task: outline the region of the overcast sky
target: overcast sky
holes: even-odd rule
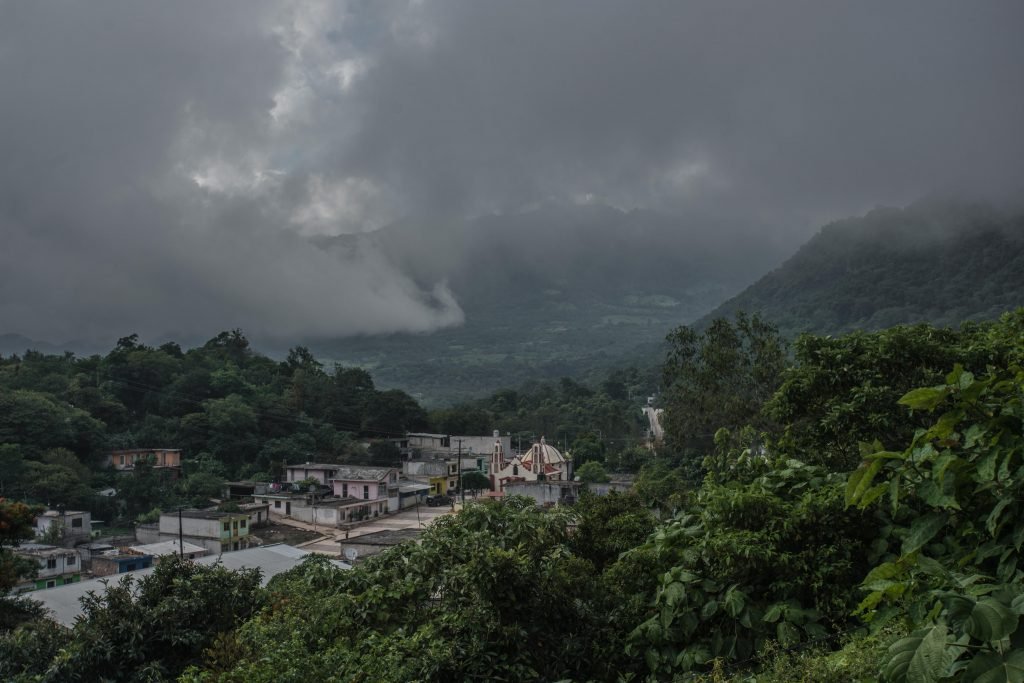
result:
[[[461,322],[462,312],[443,286],[425,293],[375,253],[364,252],[341,264],[305,241],[309,235],[367,231],[411,215],[463,216],[522,209],[541,202],[601,202],[683,215],[720,215],[771,230],[796,245],[826,220],[935,193],[1004,194],[1024,188],[1024,2],[692,2],[567,0],[358,2],[0,2],[0,329],[56,341],[79,337],[213,333],[232,326],[276,336],[422,330]]]

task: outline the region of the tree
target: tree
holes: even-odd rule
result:
[[[490,479],[480,471],[474,470],[463,473],[461,479],[461,486],[467,490],[472,491],[491,490]]]
[[[33,576],[36,568],[35,563],[16,556],[12,551],[21,541],[34,538],[34,518],[43,511],[41,507],[28,505],[18,502],[12,502],[0,497],[0,595],[5,595],[20,579]]]
[[[883,450],[878,442],[864,449],[864,463],[850,475],[846,488],[847,504],[886,513],[891,521],[880,535],[890,552],[864,577],[863,586],[869,593],[858,607],[875,625],[901,615],[913,630],[891,647],[882,670],[886,680],[898,682],[919,680],[992,681],[1020,680],[1024,665],[1024,574],[1020,571],[1024,558],[1024,465],[1024,368],[1015,364],[978,377],[957,365],[941,384],[917,388],[902,396],[900,404],[924,415],[942,411],[929,427],[916,432],[903,452]]]
[[[400,463],[401,457],[401,452],[398,446],[391,441],[385,440],[378,440],[370,443],[368,450],[370,464],[389,467],[393,467]]]
[[[129,575],[82,599],[83,612],[61,654],[52,661],[48,673],[54,680],[95,680],[126,681],[175,679],[187,666],[200,663],[206,650],[216,645],[218,638],[230,637],[235,628],[264,605],[258,569],[231,571],[220,565],[202,565],[174,556],[162,559],[152,574],[136,580]]]
[[[596,461],[590,461],[582,465],[575,470],[576,476],[582,481],[588,483],[604,483],[610,480],[608,475],[601,463]]]
[[[722,318],[714,320],[702,334],[684,325],[668,335],[670,347],[663,370],[665,412],[662,420],[666,433],[666,447],[677,453],[695,452],[705,455],[712,448],[714,432],[723,427],[736,431],[747,424],[762,427],[767,426],[760,410],[780,383],[780,375],[786,364],[785,345],[776,328],[756,315],[749,316],[739,312],[734,323]]]
[[[600,462],[604,460],[605,446],[597,434],[591,432],[587,432],[577,437],[573,442],[570,448],[574,463],[578,466],[594,461]]]
[[[1005,366],[1020,349],[1019,339],[1024,335],[1024,314],[1007,314],[999,324],[965,325],[961,330],[939,329],[926,325],[904,326],[872,333],[858,332],[837,338],[803,335],[795,343],[795,364],[784,372],[782,384],[764,409],[772,421],[786,426],[770,445],[770,449],[826,466],[835,471],[850,471],[861,461],[858,443],[878,440],[887,448],[908,442],[917,429],[928,427],[926,415],[901,410],[896,401],[912,388],[937,384],[957,362],[970,372],[981,373],[990,365]]]

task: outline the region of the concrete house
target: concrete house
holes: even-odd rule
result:
[[[183,554],[186,559],[194,559],[210,554],[205,547],[186,542],[179,546],[178,539],[173,540],[132,546],[126,549],[126,554],[138,556],[148,556],[152,558],[154,563],[158,563],[164,558]]]
[[[397,511],[399,503],[398,471],[394,468],[358,466],[337,466],[334,476],[329,480],[335,496],[341,498],[354,498],[364,501],[373,501],[378,506],[372,510],[375,516],[388,511],[389,498],[394,498],[393,505]]]
[[[108,576],[150,568],[153,564],[153,555],[141,555],[130,553],[116,553],[107,555],[97,555],[92,558],[92,573],[97,576]]]
[[[24,591],[51,588],[77,582],[81,580],[82,563],[80,555],[76,550],[49,545],[33,543],[24,543],[12,551],[17,556],[34,561],[37,565],[37,576],[18,585],[15,590]]]
[[[91,513],[84,511],[69,511],[47,510],[35,518],[34,525],[36,537],[41,538],[55,527],[61,529],[61,540],[72,544],[76,541],[87,539],[91,533]]]
[[[308,462],[303,464],[291,465],[286,468],[286,482],[293,483],[313,479],[317,480],[320,484],[329,485],[330,479],[334,477],[337,471],[346,466],[335,464],[330,464],[312,463]]]
[[[204,547],[213,554],[235,551],[249,547],[249,515],[244,512],[233,513],[210,510],[182,510],[180,524],[184,541]],[[174,511],[161,514],[159,522],[159,539],[145,539],[149,542],[157,542],[177,539],[179,532],[179,514]]]
[[[165,448],[145,448],[141,449],[126,449],[112,451],[107,457],[107,465],[120,472],[130,472],[134,470],[137,464],[144,462],[156,469],[168,472],[172,478],[176,479],[180,477],[181,469],[181,450]]]

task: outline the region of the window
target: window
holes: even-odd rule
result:
[[[281,506],[281,501],[277,500],[278,501],[274,501],[274,507],[276,508],[280,508]]]
[[[76,557],[73,555],[69,555],[67,556],[66,557],[66,565],[75,565],[76,563]]]
[[[233,527],[236,531],[239,527],[239,523],[237,520],[233,522]]]
[[[349,493],[348,492],[348,484],[343,482],[342,487],[342,497],[348,497]]]
[[[517,476],[518,474],[518,467],[517,465],[513,465],[513,476]]]
[[[125,454],[124,456],[123,454],[119,456],[120,464],[123,465],[125,464]]]
[[[230,525],[228,522],[224,522],[223,525],[223,531],[228,532],[226,531],[230,531]]]
[[[81,518],[73,518],[71,524],[72,528],[82,528],[83,524],[83,519]]]
[[[241,528],[246,528],[247,524],[247,520],[244,520],[244,519],[239,522]]]
[[[47,569],[55,569],[57,566],[57,562],[56,558],[51,557],[46,559],[46,565]]]
[[[363,499],[369,499],[369,486],[364,484],[363,489]]]
[[[47,580],[45,586],[46,584],[46,588],[52,588],[56,586],[56,581],[54,580]]]

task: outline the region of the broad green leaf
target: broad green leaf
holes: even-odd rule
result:
[[[702,619],[708,619],[712,617],[718,610],[718,602],[714,600],[711,600],[705,603],[701,611],[701,615]]]
[[[884,678],[895,683],[935,683],[942,676],[952,660],[952,654],[947,646],[947,630],[945,625],[939,624],[928,628],[918,630],[893,644],[888,651],[888,658],[883,667]]]
[[[924,502],[933,507],[942,508],[949,508],[960,509],[960,506],[953,494],[955,490],[955,483],[953,478],[947,478],[940,484],[933,479],[929,479],[922,482],[918,487],[918,494]]]
[[[1011,608],[1016,614],[1020,615],[1024,615],[1024,592],[1016,596],[1013,600],[1011,604]]]
[[[979,654],[972,659],[965,673],[964,680],[976,683],[1024,683],[1024,651],[1018,650],[1009,653],[1004,656],[990,652]]]
[[[986,527],[991,535],[995,537],[999,522],[999,518],[1005,508],[1014,502],[1014,500],[1010,498],[1003,498],[995,505],[986,522]]]
[[[964,625],[964,630],[974,638],[985,642],[998,641],[1012,633],[1017,628],[1018,616],[1009,608],[993,598],[984,598],[976,603]]]
[[[972,424],[967,430],[964,435],[964,448],[971,448],[976,445],[983,436],[984,436],[985,432],[984,428],[977,424]]]
[[[909,392],[899,399],[898,403],[913,409],[933,411],[947,396],[950,390],[945,386],[934,386],[936,387],[919,388]]]
[[[684,600],[686,592],[683,584],[679,582],[671,582],[664,590],[661,597],[666,605],[670,606],[674,606]]]
[[[883,466],[883,459],[875,459],[865,466],[864,464],[849,476],[845,496],[847,506],[857,503],[860,508],[865,506],[860,502],[864,495],[871,486],[872,481]]]
[[[737,617],[744,608],[746,601],[746,595],[735,586],[727,590],[724,599],[724,604],[726,612],[733,617]]]
[[[786,606],[785,603],[775,603],[767,610],[762,620],[769,623],[774,623],[778,621],[782,614]]]
[[[889,493],[890,497],[892,514],[895,515],[898,510],[899,502],[900,476],[894,476],[889,483]]]
[[[860,502],[860,507],[865,508],[882,496],[889,488],[889,484],[885,483],[880,483],[869,489],[862,495]]]
[[[933,512],[917,518],[911,526],[910,532],[904,540],[902,547],[902,554],[908,554],[919,549],[931,540],[946,524],[949,514],[945,512]]]

